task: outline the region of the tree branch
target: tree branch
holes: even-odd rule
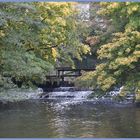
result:
[[[44,50],[54,48],[58,47],[59,46],[55,45],[50,47],[44,47],[46,48],[42,47],[44,48],[38,48],[42,50],[43,49]],[[26,52],[33,51],[36,49],[34,48],[29,48],[31,49],[27,49]]]

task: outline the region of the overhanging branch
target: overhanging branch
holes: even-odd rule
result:
[[[45,50],[55,48],[59,47],[56,45],[49,47],[44,47],[38,49]],[[29,48],[31,49],[27,49],[26,52],[33,51],[36,49],[34,48]]]

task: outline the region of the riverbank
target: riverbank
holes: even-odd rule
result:
[[[28,89],[14,88],[12,89],[4,89],[0,90],[0,102],[3,103],[10,102],[14,102],[26,100],[31,99],[39,99],[40,95],[40,91],[39,93],[38,89],[30,89],[32,88]]]

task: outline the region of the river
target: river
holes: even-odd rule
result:
[[[49,137],[81,137],[118,137],[116,138],[123,137],[140,137],[140,108],[137,108],[131,105],[111,104],[105,104],[104,102],[100,102],[102,103],[85,100],[81,101],[77,100],[56,100],[48,99],[36,100],[33,99],[14,103],[10,103],[0,106],[0,137]]]

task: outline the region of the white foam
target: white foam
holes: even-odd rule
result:
[[[73,98],[74,100],[77,99],[75,100],[80,99],[85,99],[93,92],[91,91],[78,91],[72,92],[68,91],[65,91],[61,92],[50,92],[49,95],[49,99],[65,98]]]

